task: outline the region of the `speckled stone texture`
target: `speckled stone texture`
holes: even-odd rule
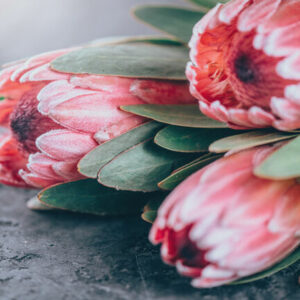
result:
[[[116,218],[104,218],[61,212],[46,212],[40,213],[29,211],[24,202],[34,195],[32,191],[0,186],[1,205],[0,222],[0,300],[40,300],[49,299],[54,300],[101,299],[120,300],[118,299],[139,300],[161,299],[168,300],[195,299],[208,300],[225,299],[232,300],[255,299],[285,300],[300,299],[300,291],[297,278],[300,274],[300,263],[271,277],[252,284],[237,286],[230,286],[205,290],[197,290],[190,287],[188,279],[180,277],[173,268],[165,265],[160,260],[158,248],[153,247],[147,240],[147,236],[150,226],[142,221],[138,217]]]

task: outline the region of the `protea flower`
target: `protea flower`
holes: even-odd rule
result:
[[[201,111],[212,118],[228,123],[232,128],[256,128],[272,126],[280,130],[292,130],[300,127],[300,1],[296,0],[232,0],[225,4],[219,4],[206,15],[194,28],[193,36],[190,43],[191,51],[190,57],[192,62],[188,65],[186,73],[191,83],[191,92],[199,101]]]
[[[253,175],[253,168],[269,155],[276,147],[264,146],[241,152],[222,158],[194,174],[176,188],[165,201],[159,209],[157,218],[150,232],[150,240],[155,244],[162,243],[161,254],[164,261],[169,264],[175,265],[180,273],[194,278],[192,284],[196,287],[212,287],[231,282],[239,278],[256,273],[272,265],[282,259],[299,245],[300,219],[300,185],[296,180],[276,181],[258,178]]]
[[[70,49],[43,54],[12,65],[4,69],[0,75],[0,95],[6,98],[0,102],[0,124],[2,128],[0,140],[0,182],[17,186],[45,187],[52,184],[82,178],[76,169],[77,163],[82,156],[98,145],[123,133],[144,122],[144,118],[120,111],[119,106],[124,105],[152,103],[156,104],[189,103],[193,101],[193,97],[189,94],[188,85],[184,82],[180,82],[132,79],[109,76],[87,75],[75,75],[57,72],[51,69],[49,62],[73,49]]]

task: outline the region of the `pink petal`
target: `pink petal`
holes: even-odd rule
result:
[[[238,24],[237,26],[239,31],[243,32],[247,32],[250,31],[271,17],[276,11],[281,1],[282,0],[263,0],[265,1],[258,0],[254,0],[254,2],[241,13],[238,20]]]
[[[269,229],[273,232],[285,232],[289,231],[296,232],[300,229],[300,224],[299,220],[300,212],[300,184],[296,184],[289,189],[281,199],[279,199],[276,208],[274,215],[269,224]]]
[[[45,64],[41,66],[33,69],[29,71],[22,75],[20,79],[19,78],[20,83],[30,82],[35,81],[44,81],[63,80],[67,80],[70,76],[70,75],[53,71],[50,68],[50,64]]]
[[[288,1],[281,1],[281,3],[279,7],[272,17],[264,23],[259,26],[258,28],[258,32],[261,33],[268,33],[275,29],[293,24],[299,21],[300,21],[300,4],[298,0],[290,0]]]
[[[287,27],[280,28],[273,30],[267,38],[266,38],[264,46],[264,50],[267,55],[272,56],[278,57],[290,55],[299,50],[300,46],[300,39],[298,38],[300,35],[300,21]]]
[[[275,97],[272,97],[271,100],[270,106],[272,110],[273,114],[277,115],[279,117],[284,120],[287,120],[291,122],[300,121],[300,106],[287,99]]]
[[[196,103],[196,101],[189,92],[188,85],[186,82],[181,82],[177,83],[168,81],[148,80],[138,80],[133,81],[130,88],[130,92],[135,96],[139,98],[143,101],[150,104],[175,104]]]
[[[80,95],[81,91],[79,90],[74,90],[57,99],[53,99],[50,105],[52,105],[49,112],[49,116],[56,122],[66,127],[87,132],[94,133],[98,131],[102,128],[107,128],[112,125],[122,121],[131,115],[120,110],[119,106],[123,105],[138,104],[142,103],[140,100],[127,94],[124,95],[120,94],[111,94],[99,92],[93,95]]]
[[[62,49],[64,50],[59,50],[45,53],[32,57],[29,59],[17,69],[15,70],[11,76],[11,81],[15,81],[19,80],[22,75],[28,71],[34,68],[38,67],[42,65],[50,62],[56,58],[64,54],[73,50],[74,49]]]
[[[82,178],[84,177],[80,175],[77,170],[77,163],[71,162],[72,163],[64,162],[55,162],[52,166],[53,169],[56,174],[65,179],[70,181],[73,180],[77,180]]]
[[[267,112],[261,108],[256,106],[254,106],[249,109],[248,114],[249,121],[253,124],[258,126],[259,127],[264,127],[271,126],[274,120],[275,120],[274,116],[270,113]]]
[[[36,143],[37,147],[44,153],[52,158],[62,161],[66,161],[67,162],[79,160],[83,156],[97,146],[97,144],[91,136],[92,135],[72,131],[68,130],[53,130],[44,134],[37,138]]]
[[[232,0],[224,5],[224,6],[220,11],[219,16],[219,20],[224,23],[229,25],[240,13],[246,6],[249,2],[249,0]]]
[[[288,85],[285,89],[285,97],[297,104],[300,105],[300,84],[296,85]]]
[[[75,88],[66,81],[56,81],[51,83],[43,88],[40,92],[37,97],[40,102],[38,106],[39,112],[45,115],[47,115],[51,109],[60,104],[71,99],[75,98],[79,96],[88,95],[92,95],[100,92],[88,90],[80,89]]]
[[[31,154],[29,157],[29,161],[27,165],[28,170],[32,172],[34,174],[41,177],[42,178],[51,180],[55,180],[58,181],[63,179],[55,173],[52,167],[52,165],[56,162],[58,162],[56,160],[52,159],[44,154],[40,153],[35,153],[37,154]]]
[[[245,128],[249,128],[256,127],[249,119],[247,110],[241,109],[237,109],[233,108],[228,110],[228,119],[230,123],[236,124],[240,126],[244,126]]]
[[[276,69],[277,73],[282,77],[286,79],[299,80],[300,80],[300,51],[295,52],[295,53],[279,62]]]
[[[109,124],[108,126],[104,126],[99,130],[98,130],[94,136],[94,139],[100,144],[101,144],[109,140],[119,136],[128,131],[145,122],[145,118],[138,116],[132,116],[134,115],[124,118],[120,121],[114,124]]]
[[[112,93],[117,92],[129,93],[130,86],[134,79],[124,78],[113,76],[88,75],[83,75],[85,76],[73,76],[70,81],[70,83],[77,87],[83,88],[84,89],[88,89],[101,91],[108,92]]]
[[[30,173],[25,172],[27,171],[21,170],[20,169],[19,174],[26,183],[30,186],[37,188],[42,188],[50,186],[55,184],[59,182],[57,180],[53,180],[42,178],[38,175]]]

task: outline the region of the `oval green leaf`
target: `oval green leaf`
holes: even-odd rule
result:
[[[166,190],[172,190],[184,180],[195,172],[201,169],[221,157],[221,155],[206,155],[202,157],[201,157],[190,163],[176,170],[169,176],[160,182],[159,183],[158,185],[161,189]]]
[[[84,46],[99,46],[117,44],[132,43],[143,42],[148,43],[168,45],[167,44],[180,46],[182,43],[174,38],[170,37],[153,35],[141,35],[137,36],[121,36],[107,37],[94,40]]]
[[[143,5],[137,7],[133,10],[133,14],[140,20],[145,23],[154,27],[157,29],[170,35],[187,44],[191,38],[193,26],[203,17],[204,13],[199,11],[183,8],[168,6],[155,6]]]
[[[238,151],[258,146],[272,143],[290,139],[296,136],[296,134],[284,132],[275,131],[271,130],[260,130],[256,131],[253,131],[231,136],[227,137],[221,139],[216,141],[210,145],[209,149],[211,152],[222,153],[229,151]]]
[[[300,177],[300,136],[294,139],[280,148],[265,159],[260,165],[255,168],[254,172],[256,176],[269,179],[276,180],[284,180],[289,179],[296,178]]]
[[[255,281],[268,277],[290,266],[300,260],[300,248],[297,248],[295,251],[285,258],[280,262],[271,267],[266,270],[248,277],[246,277],[232,283],[233,285],[249,283]]]
[[[121,109],[125,111],[130,112],[134,114],[146,117],[160,122],[172,125],[187,127],[198,128],[225,128],[228,126],[224,123],[222,123],[207,117],[201,113],[197,105],[164,105],[147,104],[143,105],[136,105],[122,106]]]
[[[152,121],[143,124],[131,130],[126,133],[111,140],[100,145],[84,156],[80,161],[78,165],[78,171],[83,175],[90,178],[97,178],[98,173],[101,168],[115,157],[126,150],[154,136],[157,132],[163,125],[156,122]]]
[[[163,201],[163,199],[153,199],[149,201],[144,208],[143,213],[141,216],[143,220],[149,223],[153,223],[155,221],[157,214],[157,212],[159,208]]]
[[[141,212],[146,202],[149,201],[149,197],[153,197],[153,194],[136,193],[125,191],[119,191],[102,186],[95,180],[88,179],[56,185],[55,185],[42,191],[38,196],[41,202],[48,206],[73,212],[86,213],[104,216],[105,215],[111,216],[120,215],[137,214]]]
[[[119,190],[124,190],[150,192],[159,190],[157,184],[171,173],[175,169],[194,159],[196,155],[190,154],[183,154],[166,150],[154,144],[152,140],[150,140],[145,142],[141,143],[122,153],[107,164],[100,170],[98,178],[100,183],[106,186],[115,188]]]
[[[51,67],[55,70],[61,72],[77,74],[86,74],[107,75],[136,78],[149,78],[158,79],[181,80],[186,80],[185,73],[185,68],[186,64],[189,59],[188,50],[185,46],[156,44],[146,43],[141,42],[139,43],[127,43],[93,46],[79,49],[61,56],[51,62]]]
[[[161,130],[157,133],[154,140],[156,144],[164,148],[172,151],[181,152],[208,152],[209,145],[214,141],[219,139],[222,137],[235,134],[236,131],[229,129],[209,129],[201,128],[203,129],[183,127],[173,126],[167,126]]]

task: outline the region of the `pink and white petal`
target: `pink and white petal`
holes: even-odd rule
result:
[[[75,48],[71,49],[64,49],[45,53],[32,57],[29,59],[17,69],[15,70],[11,76],[11,80],[14,81],[18,81],[23,74],[32,69],[40,66],[46,63],[50,62],[56,58],[75,49]]]
[[[269,230],[272,232],[296,232],[300,230],[300,224],[299,220],[300,214],[300,184],[296,184],[292,187],[280,198],[278,202],[273,216],[268,226]]]
[[[45,178],[51,180],[55,180],[57,181],[62,180],[62,177],[57,175],[54,171],[52,167],[52,165],[56,162],[58,162],[56,160],[52,159],[44,154],[40,153],[35,153],[37,154],[32,154],[29,156],[29,160],[27,166],[28,170],[32,173],[41,177],[41,178]]]
[[[225,227],[242,228],[249,228],[252,226],[257,226],[260,224],[263,226],[268,222],[272,215],[277,203],[274,199],[280,198],[285,190],[289,188],[293,182],[289,181],[280,181],[276,182],[268,180],[259,179],[252,176],[246,184],[238,190],[236,192],[232,197],[230,203],[227,203],[226,212],[221,222]]]
[[[138,97],[143,101],[150,104],[177,104],[196,103],[196,101],[193,97],[189,92],[187,82],[174,82],[159,80],[142,80],[138,79],[133,81],[130,87],[130,91],[133,95]]]
[[[70,75],[69,74],[56,72],[50,69],[50,64],[45,64],[41,66],[33,69],[27,72],[20,77],[19,81],[20,83],[40,81],[48,81],[65,80],[69,79]]]
[[[300,51],[298,51],[293,54],[282,60],[277,64],[276,70],[279,76],[283,77],[284,79],[299,80],[300,80]]]
[[[244,32],[248,32],[252,30],[270,18],[276,11],[281,2],[281,0],[267,0],[263,1],[259,0],[254,0],[254,2],[241,13],[238,19],[238,22],[237,27],[239,31]]]
[[[275,120],[274,116],[271,113],[267,112],[261,108],[256,106],[252,106],[248,111],[248,117],[250,122],[258,127],[264,127],[271,126],[272,124]]]
[[[218,14],[220,10],[223,6],[224,5],[219,3],[205,15],[194,27],[193,31],[193,35],[196,35],[203,34],[209,26],[209,24],[213,24],[215,22],[212,20],[218,19]],[[189,46],[194,46],[192,45],[191,45]]]
[[[132,82],[135,79],[128,78],[124,78],[113,76],[88,75],[85,75],[81,76],[75,76],[71,77],[70,82],[70,83],[79,88],[95,90],[112,93],[116,92],[121,93],[129,93],[130,86]]]
[[[50,186],[58,183],[58,181],[45,178],[42,178],[38,175],[31,173],[29,173],[23,170],[20,170],[19,173],[20,177],[30,186],[37,188],[42,188]]]
[[[210,288],[224,285],[225,284],[229,283],[237,279],[238,279],[238,277],[237,275],[233,275],[233,276],[223,279],[225,278],[206,278],[201,276],[197,278],[193,279],[191,283],[193,287],[198,288]],[[216,272],[215,274],[217,274]]]
[[[214,101],[210,106],[213,113],[221,122],[228,122],[228,112],[225,106],[220,103],[222,102],[218,101]]]
[[[53,169],[56,174],[61,177],[67,180],[76,180],[84,178],[85,177],[78,173],[77,168],[77,162],[66,162],[63,161],[59,162],[55,162],[52,166]]]
[[[221,8],[219,15],[219,20],[224,23],[228,25],[235,19],[246,6],[250,1],[251,0],[233,0],[223,5],[225,6]]]
[[[229,122],[245,128],[245,129],[249,128],[258,127],[250,121],[248,115],[248,111],[244,109],[237,109],[233,108],[228,110],[228,118]]]
[[[44,134],[37,138],[36,143],[39,150],[52,158],[62,161],[70,162],[79,160],[80,158],[91,150],[98,145],[95,141],[90,134],[81,133],[68,130],[53,130]]]
[[[245,231],[245,236],[247,236],[247,239],[243,239],[240,243],[236,243],[229,256],[228,256],[220,262],[220,266],[232,269],[248,269],[257,272],[269,265],[270,261],[277,257],[281,253],[283,249],[289,248],[290,241],[295,238],[288,234],[274,234],[270,233],[266,227],[257,226],[259,227],[253,227],[249,230]]]
[[[270,56],[279,57],[291,55],[296,51],[298,51],[300,47],[300,22],[298,22],[289,26],[273,30],[265,40],[264,46],[263,48],[265,53]]]
[[[276,97],[272,97],[271,100],[270,107],[274,115],[277,115],[280,119],[285,120],[287,120],[291,122],[300,121],[300,106],[287,99],[283,98]]]
[[[179,273],[184,276],[191,277],[197,277],[201,275],[202,270],[199,268],[187,266],[179,260],[179,261],[176,262],[176,268],[178,272]]]
[[[99,144],[101,144],[109,140],[117,137],[123,134],[141,124],[145,122],[145,118],[138,116],[130,116],[125,118],[114,124],[109,124],[111,125],[100,127],[102,128],[95,133],[94,138]]]
[[[257,29],[259,33],[268,33],[274,30],[275,29],[288,26],[297,22],[300,21],[300,4],[298,0],[290,0],[288,1],[281,1],[281,3],[278,9],[272,17],[264,23],[260,25]]]
[[[51,104],[56,103],[50,109],[48,116],[59,124],[68,128],[93,133],[97,132],[102,128],[107,128],[112,125],[122,121],[125,118],[127,118],[131,115],[118,109],[122,105],[140,104],[143,102],[138,99],[127,94],[110,94],[103,92],[96,92],[92,95],[80,95],[73,97],[68,96],[73,96],[76,92],[80,93],[80,90],[73,90],[73,91],[57,99],[52,100]]]
[[[213,109],[212,110],[210,104],[208,104],[202,101],[199,101],[199,107],[202,113],[211,118],[218,121],[222,122],[222,121],[215,113]]]
[[[298,129],[300,128],[300,120],[295,121],[287,120],[276,120],[275,122],[274,120],[273,126],[277,129],[283,131],[289,131],[293,130]]]
[[[298,85],[290,85],[286,86],[285,91],[285,97],[292,101],[296,104],[300,105],[300,84],[296,84]]]
[[[41,102],[38,105],[38,109],[40,113],[44,115],[48,115],[51,109],[56,108],[54,107],[65,102],[72,99],[76,99],[77,97],[91,95],[96,95],[100,93],[96,91],[95,91],[73,88],[73,89],[68,86],[67,85],[66,90],[59,93],[60,90],[55,91],[56,88],[56,82],[60,89],[61,88],[63,88],[60,81],[57,81],[52,83],[50,83],[51,87],[46,86],[46,87],[42,89],[38,96],[38,100]]]

